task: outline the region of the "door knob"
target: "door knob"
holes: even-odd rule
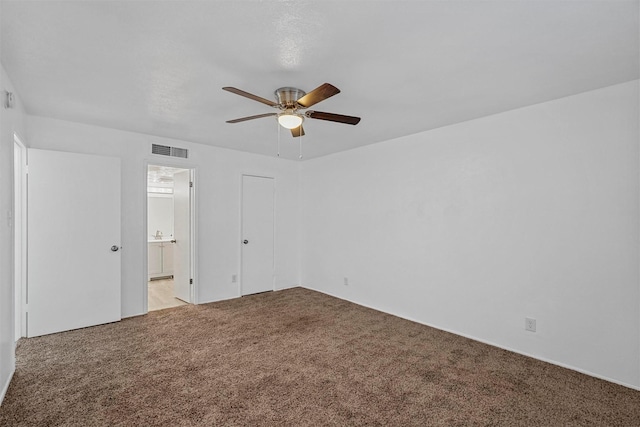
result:
[[[117,245],[113,245],[110,249],[111,249],[111,251],[115,252],[119,250],[119,247]]]
[[[243,242],[244,244],[248,244],[249,242],[249,241],[245,239]]]

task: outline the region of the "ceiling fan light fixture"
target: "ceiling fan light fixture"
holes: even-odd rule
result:
[[[223,87],[224,90],[267,105],[280,111],[254,115],[226,121],[229,123],[237,123],[267,117],[277,117],[278,125],[290,130],[292,138],[298,138],[304,136],[305,132],[302,125],[307,118],[352,125],[358,124],[361,119],[357,117],[317,111],[302,111],[339,93],[339,89],[326,82],[308,93],[293,87],[281,87],[275,91],[277,103],[234,87]]]
[[[297,128],[302,124],[303,120],[303,115],[285,112],[278,115],[278,121],[281,126],[288,129],[293,129]]]

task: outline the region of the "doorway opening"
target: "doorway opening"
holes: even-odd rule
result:
[[[193,170],[175,167],[149,164],[147,168],[147,248],[148,252],[147,275],[147,308],[151,311],[180,306],[194,302],[192,255],[192,240]]]

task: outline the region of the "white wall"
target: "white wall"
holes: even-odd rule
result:
[[[153,239],[157,231],[160,231],[164,237],[168,238],[173,235],[174,227],[174,214],[173,195],[164,195],[148,194],[147,201],[148,216],[147,227],[148,238]]]
[[[140,315],[146,274],[142,269],[146,236],[143,225],[146,190],[146,161],[157,165],[167,158],[149,155],[151,142],[188,148],[191,155],[188,161],[173,160],[173,166],[196,167],[200,303],[239,296],[238,284],[231,284],[231,275],[239,273],[240,177],[243,172],[277,177],[276,270],[278,289],[296,285],[300,271],[305,286],[454,332],[636,387],[640,385],[639,202],[638,85],[636,81],[353,150],[301,163],[41,117],[27,116],[28,133],[24,139],[31,147],[116,156],[122,158],[123,252],[122,276],[123,316]],[[16,110],[1,110],[0,146],[0,385],[5,385],[13,369],[11,241],[5,215],[11,205],[13,128],[24,136],[24,114],[18,98]],[[524,332],[524,316],[537,318],[538,333]],[[2,87],[13,90],[3,68]],[[350,284],[344,287],[342,278],[349,277]]]
[[[240,296],[238,283],[231,283],[231,275],[240,273],[240,178],[243,173],[273,176],[276,180],[276,287],[279,289],[298,285],[298,217],[296,213],[298,192],[298,162],[264,156],[111,129],[40,117],[28,116],[28,137],[31,148],[67,151],[120,157],[122,161],[122,317],[143,314],[143,288],[146,284],[146,273],[143,269],[143,259],[147,238],[144,222],[144,207],[147,194],[146,162],[162,165],[170,159],[175,167],[196,167],[195,185],[198,222],[196,231],[198,250],[198,302],[202,303]],[[175,146],[190,149],[188,161],[150,154],[152,143]]]
[[[304,162],[301,167],[302,221],[302,284],[345,299],[629,385],[640,386],[639,179],[638,80],[598,90]],[[524,317],[537,318],[537,333],[524,331]],[[349,277],[350,285],[343,285],[343,277]]]
[[[14,351],[14,294],[13,271],[13,230],[8,218],[9,213],[13,211],[13,169],[14,131],[21,137],[22,142],[26,144],[24,128],[25,115],[23,105],[4,68],[0,67],[0,74],[0,233],[0,403],[4,395],[15,366]],[[15,104],[13,109],[4,109],[5,90],[14,94]]]

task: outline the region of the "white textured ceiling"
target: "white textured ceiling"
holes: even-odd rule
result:
[[[308,119],[305,123],[304,155],[311,158],[639,78],[639,1],[276,1],[1,1],[1,59],[29,113],[275,156],[277,136],[277,123],[272,117],[230,125],[225,120],[273,111],[269,106],[220,90],[231,85],[271,100],[277,87],[293,86],[308,91],[327,81],[343,91],[312,109],[363,117],[357,126]],[[283,128],[281,150],[283,158],[297,158],[298,146]]]

